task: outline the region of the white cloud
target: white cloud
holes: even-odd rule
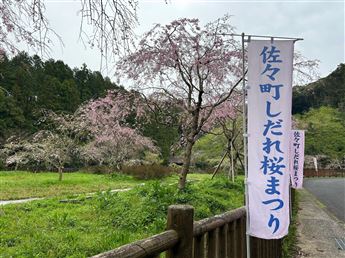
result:
[[[289,1],[262,2],[238,1],[192,1],[179,0],[166,5],[163,0],[155,1],[140,1],[138,15],[140,24],[136,29],[137,34],[141,34],[150,29],[155,22],[164,24],[180,17],[199,18],[202,23],[217,19],[227,13],[234,15],[232,20],[239,33],[244,32],[248,34],[258,34],[280,36],[303,37],[304,41],[296,42],[296,49],[301,50],[303,54],[309,58],[321,60],[321,75],[325,76],[330,72],[335,69],[338,64],[344,61],[344,3],[337,1],[326,1],[322,2],[304,1],[297,2]],[[63,53],[59,45],[54,46],[53,58],[61,59],[73,67],[86,63],[92,70],[98,70],[100,66],[100,56],[97,50],[84,47],[82,43],[78,41],[80,18],[77,13],[80,8],[79,1],[53,1],[46,4],[48,17],[52,25],[64,40],[65,46]]]

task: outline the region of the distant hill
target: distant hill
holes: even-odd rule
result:
[[[108,90],[127,90],[111,81],[109,77],[105,77],[98,71],[92,71],[84,64],[79,68],[72,68],[60,60],[55,60],[51,59],[44,61],[37,55],[31,56],[24,52],[10,58],[4,57],[0,62],[0,150],[4,143],[9,137],[14,136],[26,137],[40,129],[37,122],[42,114],[41,109],[51,110],[58,113],[73,113],[83,103],[91,99],[95,99],[104,96]],[[160,150],[165,162],[168,158],[171,146],[178,138],[178,126],[168,126],[158,123],[153,118],[150,123],[147,122],[142,130],[144,135],[153,139]],[[161,114],[155,113],[154,115],[157,120]],[[134,126],[134,122],[130,118],[128,122]]]
[[[4,57],[0,62],[0,143],[13,134],[20,134],[35,131],[38,118],[42,109],[48,109],[57,112],[73,113],[77,109],[80,104],[93,98],[97,98],[103,96],[108,89],[123,89],[111,81],[108,77],[104,77],[99,71],[92,71],[84,64],[79,68],[73,69],[62,61],[50,59],[45,61],[41,60],[37,55],[31,56],[24,52],[22,52],[11,58]]]
[[[293,92],[293,102],[292,114],[299,114],[304,113],[313,108],[318,108],[322,106],[327,106],[335,108],[342,112],[345,112],[345,64],[339,64],[337,69],[327,76],[305,86],[298,86],[294,87]]]

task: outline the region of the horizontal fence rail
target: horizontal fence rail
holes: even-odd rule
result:
[[[314,169],[304,169],[304,177],[345,177],[345,170],[335,169],[320,169],[317,171]]]
[[[164,232],[142,240],[122,246],[116,249],[103,253],[102,253],[92,257],[97,258],[118,257],[125,258],[153,257],[152,254],[159,253],[163,252],[174,247],[178,242],[179,238],[175,230],[169,230]]]
[[[159,234],[120,247],[110,251],[93,256],[93,258],[157,258],[161,257],[170,258],[246,258],[246,211],[244,206],[240,208],[209,218],[194,222],[194,207],[187,205],[173,205],[168,207],[167,226],[167,230]],[[267,240],[251,237],[251,258],[280,258],[282,251],[282,242],[280,239],[276,240]]]

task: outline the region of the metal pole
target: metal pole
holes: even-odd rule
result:
[[[250,237],[248,233],[249,227],[249,215],[248,198],[248,187],[247,180],[248,176],[247,159],[247,136],[248,138],[247,129],[247,117],[246,96],[246,92],[247,94],[245,79],[245,45],[244,47],[245,39],[244,41],[245,34],[243,33],[241,34],[242,38],[242,73],[243,101],[243,131],[244,157],[245,179],[245,195],[246,217],[246,248],[247,258],[251,258],[250,251]]]
[[[292,186],[290,181],[289,188],[289,203],[290,217],[290,222],[292,219]]]
[[[302,38],[289,37],[277,36],[260,35],[254,35],[246,34],[247,37],[256,38],[262,38],[279,39],[284,39],[297,41],[301,40],[305,40]],[[230,33],[231,34],[227,33],[223,33],[222,35],[233,36],[238,36],[242,37],[243,33],[242,34]]]

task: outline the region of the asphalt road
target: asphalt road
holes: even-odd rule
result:
[[[309,191],[322,203],[326,206],[328,210],[334,214],[337,218],[345,222],[345,178],[309,178],[304,180],[303,186]]]

